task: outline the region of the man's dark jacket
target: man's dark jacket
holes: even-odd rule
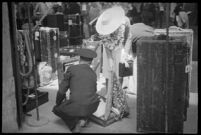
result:
[[[53,108],[53,112],[61,116],[75,116],[84,117],[89,116],[96,111],[97,107],[98,107],[99,103],[98,95],[96,93],[97,89],[96,87],[97,83],[96,82],[97,78],[95,72],[86,64],[80,64],[78,65],[74,65],[68,68],[66,73],[64,75],[64,79],[61,83],[59,87],[59,91],[57,92],[56,103],[57,105]],[[64,100],[66,95],[66,91],[70,88],[70,99],[68,100]]]

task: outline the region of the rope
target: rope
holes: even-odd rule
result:
[[[29,96],[28,98],[28,96],[30,93],[30,89],[31,88],[27,87],[27,91],[26,98],[24,103],[21,104],[24,106],[28,103]]]
[[[20,71],[20,75],[24,77],[30,75],[32,71],[33,67],[33,65],[31,53],[29,44],[30,44],[29,36],[28,33],[29,35],[28,31],[24,31],[21,33],[23,33],[25,41],[25,45],[27,49],[29,60],[28,58],[29,65],[29,69],[27,73],[22,73],[22,71]]]

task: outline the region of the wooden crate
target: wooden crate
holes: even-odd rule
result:
[[[152,37],[153,38],[145,38],[138,41],[137,46],[137,59],[138,57],[137,66],[137,122],[137,132],[155,132],[162,133],[166,132],[171,133],[183,133],[183,123],[185,114],[186,106],[186,91],[188,75],[185,70],[187,63],[187,52],[188,48],[185,40],[170,40],[168,45],[165,40],[158,40]]]

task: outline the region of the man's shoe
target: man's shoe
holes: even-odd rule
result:
[[[88,124],[88,119],[84,120],[82,120],[84,119],[80,120],[80,126],[82,127],[86,127]]]
[[[81,121],[79,121],[76,125],[74,129],[73,128],[72,133],[80,133],[81,127],[80,125]]]

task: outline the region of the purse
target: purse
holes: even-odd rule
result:
[[[119,76],[121,77],[132,76],[133,74],[133,61],[128,61],[129,67],[125,67],[125,63],[119,63]]]

